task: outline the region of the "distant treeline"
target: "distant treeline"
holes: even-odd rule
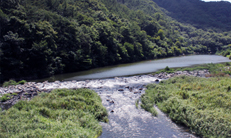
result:
[[[184,25],[170,18],[159,8],[157,4],[150,0],[60,0],[0,0],[0,72],[1,82],[11,79],[28,79],[45,77],[57,74],[84,70],[92,68],[123,63],[133,62],[142,60],[196,53],[214,53],[225,45],[231,44],[231,32],[219,33],[212,30],[199,30],[189,25]]]

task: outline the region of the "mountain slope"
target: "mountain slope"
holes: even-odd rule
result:
[[[204,29],[207,28],[213,28],[225,30],[231,30],[231,3],[223,1],[219,2],[206,2],[199,0],[152,0],[155,2],[161,7],[170,12],[166,13],[173,18],[183,23],[186,23],[194,25],[195,27]]]
[[[163,57],[176,56],[184,54],[203,53],[214,53],[223,46],[231,43],[231,33],[218,33],[211,31],[207,31],[199,30],[189,25],[184,25],[171,19],[164,13],[160,9],[157,4],[150,0],[84,0],[10,0],[5,0],[0,2],[0,60],[1,82],[10,79],[31,79],[44,77],[62,73],[79,71],[97,67],[157,58]]]

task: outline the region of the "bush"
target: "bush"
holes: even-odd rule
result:
[[[28,81],[24,80],[22,80],[18,82],[17,82],[13,80],[9,80],[9,81],[4,82],[2,86],[4,87],[8,87],[8,86],[22,84],[23,85],[24,84]]]
[[[10,99],[6,94],[4,95],[0,98],[1,103],[2,102],[4,102]]]
[[[5,94],[1,97],[0,98],[0,102],[4,102],[11,99],[12,98],[14,97],[12,96],[16,94],[12,94],[8,93],[9,94]]]
[[[9,81],[3,83],[3,87],[7,87],[11,85],[17,85],[17,82],[13,80],[9,80]]]
[[[22,85],[26,83],[28,81],[24,80],[19,81],[17,84],[22,84]]]

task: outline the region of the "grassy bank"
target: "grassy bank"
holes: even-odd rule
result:
[[[210,63],[208,64],[198,65],[187,67],[173,68],[169,68],[168,66],[164,69],[158,71],[152,74],[158,74],[162,72],[172,73],[178,71],[188,71],[201,70],[205,70],[203,69],[209,70],[209,71],[211,75],[207,77],[222,76],[231,75],[231,62],[225,62],[227,63],[222,63],[216,64]]]
[[[191,129],[191,130],[204,137],[231,137],[231,77],[220,77],[204,78],[181,76],[164,81],[159,84],[152,84],[148,85],[145,95],[142,96],[142,106],[148,110],[152,110],[154,103],[164,112],[168,114],[171,119],[177,123],[183,124]]]
[[[101,134],[102,130],[101,126],[99,125],[99,121],[107,122],[107,111],[102,105],[100,97],[94,91],[86,89],[71,90],[65,89],[58,89],[53,91],[50,93],[42,93],[38,96],[34,97],[31,101],[20,101],[11,108],[9,110],[0,112],[0,138],[13,138],[32,137],[36,138],[53,137],[60,137],[93,138],[97,137]]]

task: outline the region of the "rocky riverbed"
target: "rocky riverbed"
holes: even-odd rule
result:
[[[34,96],[38,95],[38,93],[43,92],[49,92],[54,89],[62,88],[75,89],[79,88],[102,89],[111,85],[118,85],[120,85],[113,82],[118,82],[127,84],[126,86],[120,87],[118,86],[118,91],[123,91],[128,88],[130,92],[136,93],[140,93],[140,92],[144,87],[145,86],[140,86],[140,88],[133,88],[133,86],[128,86],[132,82],[144,82],[148,83],[157,82],[163,79],[167,79],[175,76],[182,75],[204,77],[209,74],[209,70],[200,70],[198,71],[178,71],[174,73],[166,73],[166,72],[153,75],[149,74],[150,75],[145,75],[129,77],[116,77],[113,79],[92,80],[78,81],[72,80],[74,81],[66,81],[62,82],[58,81],[52,82],[44,81],[46,82],[28,82],[23,85],[19,85],[6,87],[0,87],[0,96],[1,98],[4,94],[8,94],[8,93],[12,94],[14,93],[9,100],[0,103],[2,109],[7,109],[13,105],[19,100],[29,100]]]
[[[11,99],[0,103],[2,109],[8,109],[19,100],[30,100],[32,97],[37,95],[41,92],[49,92],[54,89],[61,88],[75,89],[82,88],[88,88],[93,90],[97,92],[100,96],[103,104],[108,111],[109,115],[109,123],[102,123],[103,128],[103,132],[100,138],[106,138],[110,137],[115,138],[124,138],[135,137],[140,138],[145,137],[165,137],[172,138],[176,137],[180,138],[191,137],[196,137],[183,129],[176,125],[164,114],[156,108],[158,112],[158,117],[154,117],[149,113],[140,108],[136,108],[135,103],[137,99],[139,100],[140,96],[145,93],[145,86],[150,83],[157,83],[162,80],[165,79],[180,75],[191,75],[200,77],[204,77],[209,74],[208,70],[202,70],[198,71],[194,71],[190,72],[186,71],[179,71],[171,74],[163,73],[152,75],[144,75],[129,77],[116,77],[112,79],[99,79],[95,80],[75,81],[66,81],[62,82],[58,81],[52,82],[29,82],[23,85],[11,86],[6,88],[0,87],[0,96],[11,93],[12,97]]]

